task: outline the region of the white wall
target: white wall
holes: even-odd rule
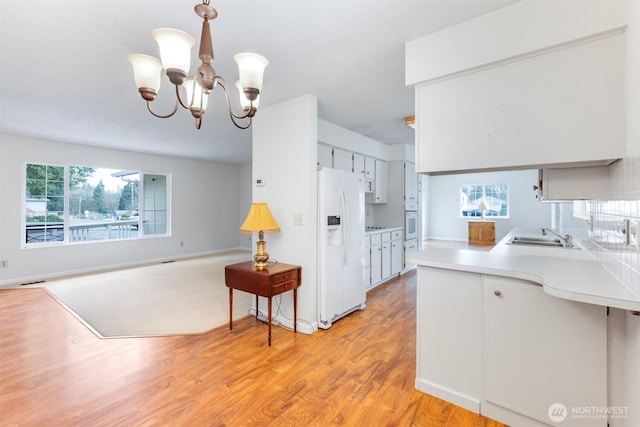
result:
[[[265,235],[267,251],[272,258],[284,263],[302,266],[302,284],[298,291],[298,332],[312,333],[317,327],[318,260],[317,213],[317,145],[318,137],[317,98],[310,94],[261,109],[253,123],[253,202],[266,201],[282,232]],[[287,319],[293,319],[292,291],[282,295],[279,319],[283,324],[287,324]],[[294,214],[301,214],[302,225],[294,225]],[[254,184],[259,177],[266,183],[262,188]],[[266,303],[261,303],[262,307],[266,307]]]
[[[525,170],[523,171],[509,171],[430,176],[422,176],[423,182],[428,179],[428,185],[427,236],[431,239],[453,240],[464,241],[468,240],[468,218],[459,217],[460,201],[460,186],[466,184],[498,184],[505,183],[509,185],[510,208],[510,219],[487,219],[495,222],[496,236],[496,241],[500,240],[512,229],[518,227],[550,227],[551,215],[551,205],[539,202],[531,188],[538,182],[538,170]]]
[[[240,166],[107,149],[0,134],[0,199],[1,203],[0,234],[0,259],[9,261],[9,268],[0,270],[0,285],[17,284],[63,275],[94,271],[209,253],[238,247],[238,229],[246,212],[240,213]],[[24,168],[26,162],[53,164],[73,164],[87,166],[135,170],[171,174],[171,236],[145,239],[91,243],[68,244],[54,247],[21,249],[21,230]]]
[[[240,166],[240,177],[239,188],[240,206],[239,210],[240,214],[240,224],[243,222],[250,209],[253,197],[252,191],[252,164]],[[239,233],[239,239],[238,246],[243,248],[252,249],[252,236],[243,233]]]

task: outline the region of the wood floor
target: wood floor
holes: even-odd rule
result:
[[[267,347],[265,324],[250,317],[235,322],[231,333],[226,326],[202,335],[143,338],[99,339],[41,289],[1,290],[0,298],[0,426],[21,426],[238,426],[496,426],[500,424],[415,390],[415,322],[416,278],[414,272],[368,292],[367,308],[335,322],[331,329],[310,335],[297,334],[279,327],[274,328],[272,347]]]

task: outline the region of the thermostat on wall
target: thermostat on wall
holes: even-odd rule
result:
[[[256,180],[256,186],[261,187],[265,185],[265,183],[263,179],[259,178],[257,179]]]

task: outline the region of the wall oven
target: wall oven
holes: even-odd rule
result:
[[[405,241],[416,239],[418,238],[418,216],[417,212],[413,211],[405,211],[405,227],[404,225],[405,232]]]

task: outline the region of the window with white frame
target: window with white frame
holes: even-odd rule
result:
[[[509,190],[507,184],[466,184],[461,186],[460,191],[460,216],[464,218],[471,217],[481,217],[483,213],[481,209],[481,201],[484,201],[485,208],[484,213],[485,217],[496,218],[509,218]]]
[[[139,238],[154,235],[165,235],[169,233],[168,212],[168,176],[161,174],[147,174],[137,171],[79,166],[64,166],[30,163],[26,165],[25,185],[23,241],[26,246],[40,245],[53,242],[68,243]]]

